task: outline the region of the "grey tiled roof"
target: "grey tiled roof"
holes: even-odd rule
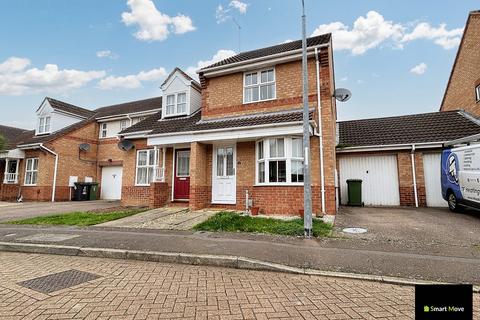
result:
[[[6,149],[9,149],[15,146],[18,142],[27,137],[33,135],[34,131],[27,130],[14,127],[0,125],[0,135],[4,137],[6,141]]]
[[[480,133],[480,125],[475,121],[473,117],[461,111],[450,111],[446,112],[437,112],[391,117],[346,121],[338,122],[339,134],[339,144],[345,147],[370,146],[420,143],[437,142],[442,142],[456,139]]]
[[[82,117],[87,118],[93,115],[95,113],[91,110],[90,110],[73,105],[65,102],[61,101],[48,97],[47,96],[47,100],[53,108],[62,111],[77,115]]]
[[[236,55],[220,61],[210,65],[201,69],[200,72],[204,70],[209,68],[223,66],[234,63],[246,61],[253,59],[265,57],[272,55],[290,51],[298,50],[302,48],[302,40],[297,40],[277,45],[259,49],[240,53]],[[321,35],[309,38],[307,38],[307,46],[310,47],[316,46],[329,43],[331,38],[331,33]]]
[[[152,110],[161,108],[162,104],[162,97],[155,97],[153,98],[135,101],[114,105],[104,107],[94,110],[95,114],[95,118],[107,117],[109,116],[122,115],[126,114]]]
[[[143,132],[148,131],[149,135],[173,133],[205,131],[228,128],[237,128],[271,124],[277,124],[295,122],[302,122],[302,109],[294,109],[296,110],[288,111],[263,113],[259,113],[246,116],[231,117],[208,120],[201,120],[200,110],[188,117],[170,118],[161,120],[161,114],[160,112],[137,124],[124,130],[119,134],[125,134],[137,132]],[[310,118],[313,119],[313,111],[310,111]]]

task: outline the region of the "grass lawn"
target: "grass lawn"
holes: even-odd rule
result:
[[[294,236],[300,236],[304,235],[303,218],[298,218],[290,220],[284,220],[269,218],[244,216],[231,212],[221,212],[192,228],[198,231],[212,231],[235,232],[240,232],[263,233]],[[324,236],[329,236],[332,226],[314,218],[313,223],[313,233],[315,237]]]
[[[75,212],[30,218],[21,220],[17,220],[5,222],[7,224],[18,224],[25,225],[23,224],[36,225],[65,225],[86,226],[90,226],[122,218],[136,214],[148,210],[139,208],[133,209],[128,209],[126,208],[121,210],[109,212]]]

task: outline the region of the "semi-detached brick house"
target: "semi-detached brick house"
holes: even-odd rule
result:
[[[163,99],[161,112],[121,132],[126,144],[132,143],[133,147],[124,154],[122,200],[124,204],[140,204],[150,200],[155,207],[171,202],[187,202],[190,208],[220,207],[245,210],[247,197],[265,214],[299,214],[303,206],[302,97],[301,40],[284,44],[242,53],[199,70],[200,84],[179,69],[174,70],[162,85]],[[336,213],[335,176],[335,153],[336,107],[333,92],[335,88],[331,36],[327,34],[308,39],[308,65],[311,142],[311,175],[313,212],[331,217]],[[322,182],[320,160],[319,127],[323,129],[324,201],[322,204]]]
[[[37,122],[35,130],[29,131],[6,127],[0,133],[8,139],[7,151],[0,153],[0,200],[15,200],[21,196],[23,200],[44,201],[63,201],[71,199],[72,181],[101,181],[100,192],[103,199],[121,199],[123,153],[117,147],[118,140],[117,133],[157,112],[161,107],[161,97],[90,110],[50,98],[45,98],[40,107],[36,110]]]

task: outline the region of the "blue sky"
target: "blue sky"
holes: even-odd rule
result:
[[[238,32],[232,17],[241,25],[241,51],[250,50],[300,38],[300,0],[215,0],[211,1],[177,0],[173,1],[159,0],[58,0],[12,1],[2,0],[0,4],[0,124],[31,128],[34,122],[34,112],[46,95],[91,109],[102,106],[161,95],[159,86],[165,77],[176,65],[192,72],[197,67],[239,51]],[[453,1],[413,0],[348,0],[324,1],[306,0],[308,33],[332,31],[334,35],[336,86],[349,88],[353,93],[352,100],[338,105],[338,120],[397,115],[438,110],[458,46],[459,39],[469,11],[480,7],[476,0]]]

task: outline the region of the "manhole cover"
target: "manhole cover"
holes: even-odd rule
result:
[[[75,238],[80,236],[81,235],[67,234],[35,234],[33,235],[28,236],[20,238],[16,240],[23,241],[29,241],[36,242],[34,241],[43,242],[59,242]]]
[[[359,234],[366,233],[368,229],[355,227],[351,227],[349,228],[344,228],[342,231],[346,233]]]
[[[18,284],[24,287],[43,293],[49,293],[60,290],[72,287],[95,279],[99,278],[100,276],[86,272],[76,270],[72,269],[67,271],[57,273],[20,282]]]

